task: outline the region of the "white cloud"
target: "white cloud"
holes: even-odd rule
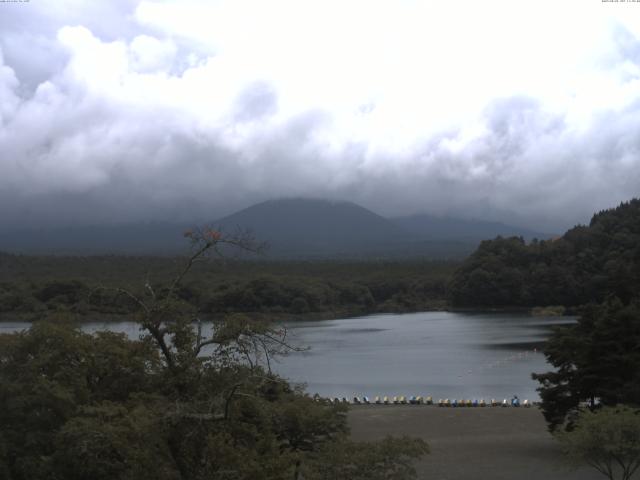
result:
[[[12,68],[4,64],[4,59],[1,48],[0,51],[0,125],[10,118],[18,105],[19,101],[16,91],[19,83]]]
[[[530,3],[489,0],[484,2],[354,1],[174,1],[120,1],[107,10],[86,10],[76,4],[68,22],[63,11],[73,5],[57,1],[48,21],[42,11],[21,13],[21,22],[32,26],[40,45],[31,65],[9,22],[0,42],[12,52],[0,65],[0,189],[14,194],[16,208],[22,205],[36,218],[43,197],[69,194],[90,197],[84,219],[173,215],[180,209],[186,215],[228,211],[272,196],[295,195],[334,196],[356,200],[387,214],[426,211],[484,216],[513,211],[515,220],[532,220],[552,226],[570,224],[591,212],[637,194],[640,184],[639,143],[633,134],[640,126],[640,10],[633,5],[567,1]],[[47,55],[42,52],[56,52],[49,65],[35,66]],[[110,28],[98,27],[95,16],[103,14]],[[140,208],[127,208],[134,198]]]
[[[139,35],[134,38],[130,45],[130,60],[132,70],[141,73],[151,72],[161,70],[169,70],[172,66],[177,50],[176,46],[173,41],[169,40],[162,41],[147,35]]]

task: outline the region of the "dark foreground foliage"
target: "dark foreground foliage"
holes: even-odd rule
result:
[[[26,331],[0,337],[0,477],[12,480],[176,480],[223,479],[244,480],[317,479],[406,479],[416,477],[411,461],[427,452],[427,446],[422,440],[389,438],[379,443],[356,443],[349,441],[344,406],[318,403],[272,373],[268,359],[293,347],[286,343],[286,331],[236,315],[214,324],[212,331],[204,331],[193,305],[179,296],[181,283],[197,261],[221,243],[250,247],[235,240],[222,238],[218,232],[206,230],[200,234],[191,234],[193,253],[173,281],[159,287],[147,283],[140,295],[121,288],[114,290],[134,304],[141,329],[141,338],[134,341],[114,332],[85,333],[63,319],[35,323]]]
[[[586,308],[576,324],[557,328],[545,347],[545,354],[549,362],[557,370],[532,376],[542,384],[539,390],[542,401],[543,412],[552,430],[563,425],[571,428],[581,405],[586,403],[592,409],[602,406],[612,406],[623,404],[640,407],[640,305],[637,301],[626,305],[617,298],[610,298],[601,305],[592,305]]]
[[[0,337],[0,477],[15,480],[61,479],[105,480],[118,479],[294,479],[297,471],[310,479],[359,478],[412,478],[411,460],[426,453],[426,445],[418,440],[390,438],[380,443],[361,444],[348,441],[344,407],[321,405],[262,369],[244,366],[219,356],[181,366],[178,373],[169,369],[149,337],[139,341],[128,340],[121,334],[106,332],[89,335],[68,324],[40,322],[27,332]]]
[[[499,238],[483,242],[455,273],[450,286],[450,299],[454,306],[477,306],[489,307],[555,305],[574,306],[603,301],[609,294],[614,294],[626,304],[640,289],[640,199],[634,199],[615,208],[595,214],[588,226],[578,226],[566,232],[561,238],[547,241],[533,241],[527,245],[522,238]]]
[[[603,407],[594,412],[585,409],[579,413],[574,430],[556,432],[556,438],[560,441],[570,466],[578,467],[585,463],[593,468],[610,480],[631,480],[635,473],[640,467],[640,411],[622,405],[615,407]]]

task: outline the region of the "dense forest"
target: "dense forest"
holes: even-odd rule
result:
[[[613,209],[602,211],[594,215],[588,226],[576,226],[559,238],[546,241],[532,241],[528,244],[521,238],[498,238],[482,242],[478,248],[455,273],[449,287],[449,296],[453,306],[495,307],[516,306],[526,307],[544,305],[578,306],[592,302],[601,302],[610,294],[614,294],[626,304],[640,289],[640,199],[634,199]]]
[[[366,262],[314,261],[263,261],[258,258],[254,260],[230,260],[212,259],[196,265],[177,293],[181,299],[187,301],[205,316],[216,317],[241,312],[261,318],[318,317],[326,318],[375,312],[399,312],[445,308],[446,303],[446,285],[458,263],[421,260],[413,261],[372,261]],[[79,257],[27,256],[0,254],[0,318],[36,319],[48,314],[64,311],[82,316],[89,315],[114,316],[131,313],[136,307],[131,299],[117,291],[121,286],[139,292],[147,284],[159,288],[171,280],[184,258],[105,256]]]

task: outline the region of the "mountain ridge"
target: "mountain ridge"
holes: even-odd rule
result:
[[[528,239],[536,232],[495,222],[474,221],[418,215],[408,217],[386,218],[353,202],[307,198],[281,198],[258,203],[209,223],[227,232],[239,229],[250,230],[258,241],[267,241],[270,247],[266,254],[268,258],[393,258],[404,257],[461,258],[471,253],[479,241],[499,235],[523,236]],[[127,254],[172,255],[184,252],[188,248],[181,233],[191,226],[185,223],[155,222],[131,224],[30,229],[0,233],[0,249],[11,253],[66,254]]]

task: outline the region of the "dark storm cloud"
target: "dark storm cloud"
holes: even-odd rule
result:
[[[332,105],[291,106],[297,84],[257,75],[240,58],[214,54],[214,48],[135,20],[137,2],[120,1],[73,9],[68,2],[41,11],[31,2],[21,9],[0,7],[0,39],[0,220],[3,226],[80,222],[84,223],[147,220],[209,220],[267,198],[301,196],[338,198],[356,201],[385,215],[425,212],[527,223],[553,231],[587,219],[590,213],[640,194],[640,92],[638,84],[640,42],[632,32],[617,26],[612,37],[612,48],[598,66],[621,92],[614,105],[580,109],[549,107],[544,98],[522,93],[485,99],[483,108],[468,115],[465,122],[426,130],[400,142],[386,141],[404,137],[401,118],[389,122],[384,97],[356,98],[352,112],[348,102]],[[392,133],[373,127],[383,119]]]

